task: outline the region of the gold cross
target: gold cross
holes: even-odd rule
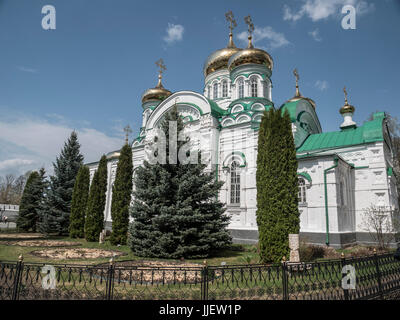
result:
[[[345,96],[345,104],[347,105],[348,102],[347,97],[348,94],[345,86],[343,89]]]
[[[299,91],[299,87],[298,84],[299,78],[300,78],[296,67],[293,71],[293,73],[296,79],[296,95],[294,96],[299,97],[301,96],[301,95]]]
[[[248,26],[248,30],[249,36],[251,36],[255,28],[251,18],[250,15],[249,15],[244,18],[245,22]]]
[[[293,72],[293,73],[296,78],[296,87],[298,85],[299,77],[299,75],[296,67]]]
[[[226,20],[230,23],[229,30],[230,28],[230,33],[232,33],[232,31],[237,25],[236,20],[234,18],[232,11],[228,11],[230,12],[225,13]]]
[[[129,135],[131,132],[132,134],[132,131],[129,125],[129,124],[122,130],[124,130],[126,137],[125,136],[125,141],[128,145]]]
[[[155,62],[158,67],[160,68],[159,71],[159,75],[163,75],[162,74],[166,69],[166,67],[162,58],[159,59],[159,60]]]

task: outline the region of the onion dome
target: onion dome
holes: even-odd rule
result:
[[[314,109],[316,108],[316,104],[312,99],[302,96],[299,90],[298,79],[299,81],[299,75],[296,68],[295,70],[294,68],[293,74],[295,75],[296,79],[296,91],[295,96],[287,101],[286,103],[291,102],[297,101],[302,99],[307,101],[312,105]]]
[[[155,88],[151,88],[145,91],[143,95],[142,96],[142,103],[144,103],[150,101],[161,101],[163,100],[172,94],[172,92],[164,88],[161,81],[163,71],[167,69],[166,68],[164,64],[162,59],[159,59],[156,63],[159,67],[160,68],[158,78],[158,83]]]
[[[272,71],[273,67],[273,60],[271,56],[265,51],[261,49],[255,48],[252,43],[252,37],[253,36],[249,35],[248,40],[249,40],[248,47],[236,53],[229,59],[228,66],[229,71],[241,65],[248,64],[257,64],[264,65]]]
[[[352,118],[355,111],[355,107],[351,105],[348,104],[346,87],[344,87],[343,92],[344,90],[345,98],[345,102],[344,106],[340,109],[340,114],[343,116],[344,120],[340,127],[341,129],[354,128],[356,127],[356,123],[354,122]]]
[[[143,95],[142,96],[142,103],[144,103],[148,101],[161,101],[163,100],[172,94],[172,92],[164,88],[161,82],[162,75],[159,75],[159,80],[157,85],[155,88],[151,88],[145,91]]]
[[[341,107],[340,112],[340,114],[344,114],[349,113],[353,114],[355,111],[355,107],[351,105],[348,104],[347,95],[346,87],[345,86],[343,90],[345,94],[345,103],[343,107]]]
[[[205,77],[214,72],[221,69],[226,69],[228,66],[228,62],[231,56],[240,51],[241,49],[236,47],[233,41],[232,32],[229,34],[229,38],[228,47],[220,49],[212,53],[207,59],[204,65],[203,72]]]

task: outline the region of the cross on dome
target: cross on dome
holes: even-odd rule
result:
[[[126,144],[128,144],[129,136],[130,133],[132,133],[132,131],[129,125],[129,124],[123,129],[125,133],[125,140]]]
[[[249,15],[244,18],[245,22],[248,26],[248,31],[249,35],[248,38],[249,42],[248,44],[248,48],[253,48],[252,41],[252,33],[254,32],[255,28],[251,18],[250,15]]]
[[[233,29],[238,26],[237,25],[236,20],[234,18],[232,11],[228,11],[230,12],[225,13],[226,20],[230,23],[229,27],[230,31],[231,34],[233,30]]]

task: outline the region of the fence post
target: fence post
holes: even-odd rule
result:
[[[343,269],[346,265],[346,261],[344,253],[342,251],[341,256],[341,261],[342,271]],[[346,300],[350,300],[349,291],[349,289],[347,289],[343,288],[344,295],[344,299]],[[342,276],[342,280],[343,278],[344,274],[342,273],[341,272]],[[341,282],[341,286],[343,287],[342,281]]]
[[[380,299],[384,300],[383,299],[383,293],[381,279],[381,275],[379,265],[379,260],[378,260],[376,248],[374,248],[373,252],[374,256],[374,260],[376,268],[376,272],[377,276],[378,287]]]
[[[282,284],[283,296],[283,300],[289,300],[288,289],[288,278],[287,265],[286,258],[287,257],[283,256],[281,266],[282,264]]]
[[[205,261],[204,259],[202,271],[201,292],[201,300],[208,300],[208,277],[209,271],[207,263],[206,259]]]
[[[22,254],[21,254],[18,259],[18,261],[16,265],[16,271],[14,281],[12,296],[12,300],[18,300],[19,296],[20,284],[22,271],[24,266],[23,265],[23,258]]]
[[[109,261],[109,266],[107,271],[106,288],[106,300],[112,300],[113,298],[114,277],[115,268],[114,267],[114,258],[112,257]]]

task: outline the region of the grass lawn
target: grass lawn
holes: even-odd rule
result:
[[[51,262],[57,264],[98,264],[108,262],[110,258],[84,259],[59,259],[41,258],[30,253],[33,251],[44,249],[56,249],[53,247],[26,247],[15,245],[8,245],[7,242],[12,241],[20,241],[26,239],[7,238],[9,239],[0,238],[0,261],[17,261],[19,256],[22,254],[24,258],[24,262],[39,262],[37,263]],[[213,256],[205,259],[189,259],[184,261],[196,263],[203,263],[204,260],[207,260],[208,265],[221,265],[222,261],[228,265],[237,264],[258,263],[258,254],[254,245],[233,245],[228,249],[224,250]],[[127,245],[121,246],[114,246],[107,240],[103,245],[96,242],[88,242],[84,239],[74,239],[67,237],[52,237],[45,240],[70,241],[79,243],[82,245],[70,247],[59,247],[62,248],[91,248],[120,251],[125,254],[115,258],[115,261],[138,260],[164,260],[160,259],[142,258],[135,256]],[[46,238],[32,239],[33,240],[43,240]],[[180,261],[180,260],[169,260],[167,261]],[[0,236],[5,234],[3,231]]]

